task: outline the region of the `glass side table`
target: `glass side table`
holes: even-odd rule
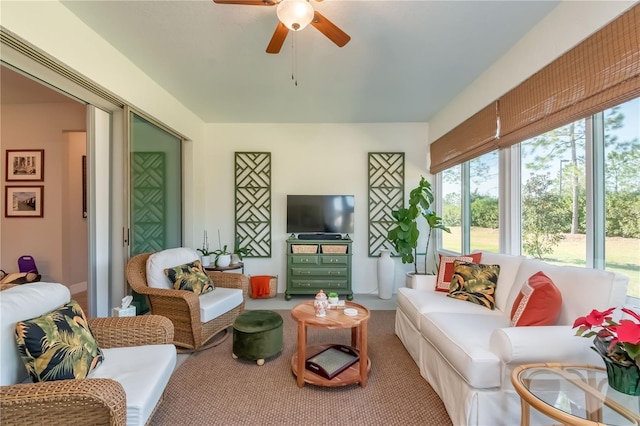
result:
[[[515,368],[511,375],[511,381],[521,400],[521,425],[528,426],[530,421],[530,407],[551,418],[568,425],[640,425],[640,397],[626,395],[608,387],[606,370],[600,367],[585,365],[574,365],[554,363],[526,364]]]

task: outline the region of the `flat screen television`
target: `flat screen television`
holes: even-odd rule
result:
[[[354,232],[354,195],[287,195],[287,233],[338,233],[345,234]]]

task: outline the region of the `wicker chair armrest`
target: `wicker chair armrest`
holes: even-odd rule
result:
[[[78,379],[13,385],[0,387],[0,405],[2,426],[17,425],[42,424],[57,425],[80,424],[95,424],[126,425],[126,398],[124,390],[118,382],[110,379]]]
[[[207,273],[210,277],[216,287],[235,288],[242,289],[244,298],[248,296],[249,286],[249,280],[247,276],[243,274],[213,271],[207,271]]]
[[[88,320],[92,332],[98,342],[99,346],[104,348],[138,346],[160,344],[169,344],[173,342],[174,332],[174,327],[172,323],[169,319],[159,315],[143,315],[145,316],[125,317],[97,318],[92,318]]]

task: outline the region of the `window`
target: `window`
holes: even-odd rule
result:
[[[521,243],[522,253],[528,256],[545,260],[551,263],[586,266],[586,231],[585,146],[586,141],[585,120],[580,120],[521,143],[521,182],[522,186],[521,207]]]
[[[499,215],[498,192],[499,188],[498,157],[498,151],[493,151],[469,161],[469,182],[470,194],[469,198],[470,208],[470,243],[469,251],[480,250],[494,252],[499,252]]]
[[[436,193],[442,197],[443,219],[453,234],[442,233],[442,249],[457,253],[482,250],[499,252],[500,241],[513,241],[512,234],[516,235],[511,252],[541,259],[550,263],[592,267],[614,271],[629,276],[628,296],[640,300],[640,97],[525,141],[511,149],[494,151],[443,171],[441,188]],[[513,185],[515,192],[520,188],[519,201],[499,208],[499,184]]]
[[[451,233],[441,232],[442,248],[446,250],[458,253],[462,252],[461,244],[462,204],[462,194],[461,190],[462,186],[462,170],[461,166],[456,166],[446,170],[442,174],[442,211],[443,223],[450,229]]]
[[[604,226],[605,240],[604,244],[605,262],[605,269],[624,274],[630,277],[627,295],[640,299],[640,141],[640,99],[636,99],[605,111],[602,115],[604,134],[604,202],[605,217]]]

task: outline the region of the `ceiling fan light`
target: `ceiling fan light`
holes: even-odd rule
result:
[[[289,29],[295,31],[299,31],[305,28],[312,20],[314,16],[314,10],[307,0],[283,0],[278,4],[277,11],[277,15],[280,21]]]

